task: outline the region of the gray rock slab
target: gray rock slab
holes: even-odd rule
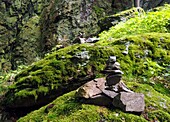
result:
[[[112,104],[112,99],[105,95],[101,94],[97,95],[91,98],[87,99],[84,100],[84,103],[89,104],[91,104],[103,106],[108,106]]]
[[[114,98],[112,103],[113,103],[114,106],[119,108],[126,112],[140,112],[144,111],[145,105],[144,99],[144,95],[141,93],[132,93],[124,92],[120,92],[119,95],[118,95]]]
[[[93,98],[91,97],[98,95],[102,93],[101,89],[104,89],[105,88],[104,83],[105,85],[105,79],[104,78],[100,78],[98,79],[92,80],[85,84],[79,88],[78,89],[76,93],[76,97],[87,98],[85,99],[89,98]]]
[[[117,84],[118,89],[117,87],[119,93],[120,92],[124,92],[122,91],[126,92],[135,93],[129,89],[128,88],[124,83],[125,82],[121,81]]]
[[[115,91],[108,90],[104,90],[106,89],[102,90],[103,93],[109,97],[113,99],[114,98],[120,93],[113,92]]]
[[[97,89],[98,88],[101,90],[105,89],[105,85],[106,81],[105,78],[100,78],[93,80],[96,81],[97,85]]]

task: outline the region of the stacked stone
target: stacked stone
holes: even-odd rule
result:
[[[103,71],[104,74],[107,74],[106,79],[105,89],[114,91],[115,92],[122,92],[120,91],[131,92],[131,93],[134,91],[129,90],[123,82],[121,81],[123,72],[120,69],[120,65],[117,61],[116,63],[116,56],[110,56],[107,62],[106,67]]]
[[[120,69],[120,65],[117,61],[116,63],[116,57],[114,56],[110,56],[107,62],[106,67],[103,71],[103,73],[107,75],[105,81],[105,78],[100,78],[92,80],[80,87],[77,91],[76,96],[84,99],[84,103],[99,105],[105,106],[112,105],[121,109],[124,111],[129,112],[140,112],[144,111],[145,104],[144,99],[144,95],[140,93],[135,93],[127,88],[127,87],[123,82],[121,79],[122,79],[122,75],[123,73]]]
[[[103,72],[103,73],[107,74],[106,81],[106,86],[107,86],[109,90],[113,90],[115,91],[117,90],[112,88],[114,88],[114,85],[118,84],[121,80],[123,72],[120,70],[120,65],[117,61],[116,63],[116,56],[110,56],[107,62],[106,67]]]

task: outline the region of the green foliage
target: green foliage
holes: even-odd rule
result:
[[[23,65],[20,66],[19,65],[17,70],[12,70],[14,71],[11,70],[7,72],[0,72],[0,95],[4,94],[8,89],[8,87],[12,84],[13,84],[15,76],[24,69],[27,67]]]
[[[114,26],[107,32],[105,31],[100,34],[101,41],[102,40],[108,40],[110,38],[118,38],[126,35],[134,35],[143,33],[154,32],[158,32],[163,33],[170,32],[170,27],[169,29],[170,22],[169,24],[170,14],[170,5],[165,5],[167,6],[161,7],[163,8],[158,10],[160,11],[153,12],[149,12],[145,15],[137,16],[128,20],[125,22],[121,22],[115,26]]]

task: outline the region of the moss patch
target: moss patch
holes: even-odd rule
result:
[[[161,122],[162,121],[166,121],[168,122],[170,119],[170,98],[156,91],[150,86],[146,84],[141,84],[133,82],[126,82],[130,88],[136,92],[144,93],[145,95],[146,107],[145,112],[141,115],[140,116],[128,113],[121,112],[120,110],[114,109],[115,108],[109,109],[104,107],[96,106],[92,105],[82,104],[77,100],[74,97],[75,92],[74,91],[64,95],[58,98],[48,105],[41,108],[29,114],[25,117],[19,119],[19,122],[26,121],[48,121],[64,122],[73,121],[78,122],[103,121],[115,121],[119,122],[126,121],[136,121],[143,122],[156,120]],[[47,107],[51,105],[53,105],[51,104],[55,105],[51,108]]]
[[[115,26],[114,26],[107,32],[105,31],[102,33],[100,35],[101,40],[108,40],[110,38],[118,38],[124,36],[130,35],[134,35],[143,33],[154,32],[158,32],[163,33],[170,32],[170,27],[169,29],[170,22],[169,24],[170,13],[169,15],[170,9],[170,5],[166,5],[166,6],[158,8],[157,11],[148,12],[147,14],[141,13],[140,12],[137,16],[126,21],[126,17],[125,19],[124,17],[125,20],[124,20],[120,23]]]
[[[97,77],[101,76],[100,71],[104,69],[106,61],[110,55],[116,55],[119,63],[120,62],[122,69],[127,76],[131,75],[139,77],[151,78],[151,77],[160,75],[161,76],[165,69],[164,66],[170,63],[169,57],[170,51],[170,34],[166,33],[147,33],[149,34],[144,34],[133,36],[128,36],[123,38],[101,41],[93,45],[87,44],[69,46],[69,47],[59,50],[49,55],[44,59],[37,62],[30,66],[25,70],[16,76],[15,81],[13,85],[9,87],[9,91],[7,94],[6,104],[13,105],[15,106],[14,101],[22,101],[22,98],[30,98],[26,96],[29,94],[36,99],[32,101],[35,101],[38,99],[42,99],[42,96],[48,96],[53,91],[55,91],[62,87],[66,87],[69,91],[68,85],[70,84],[85,83],[81,80],[89,76],[94,78],[94,72]],[[126,48],[125,46],[128,41],[130,43],[129,48],[129,54],[124,56],[122,53]],[[165,53],[159,53],[159,55],[154,54],[159,52],[162,51]]]

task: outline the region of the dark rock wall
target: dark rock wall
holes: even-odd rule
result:
[[[39,36],[40,35],[38,31],[39,27],[39,15],[40,15],[43,8],[48,4],[49,0],[0,0],[0,70],[5,72],[11,69],[15,69],[17,65],[23,64],[24,63],[28,63],[28,64],[34,61],[38,54],[37,47],[38,40]]]
[[[41,30],[42,38],[41,38],[43,50],[46,51],[52,48],[55,44],[59,43],[61,44],[76,43],[76,38],[81,34],[85,37],[87,37],[91,35],[96,35],[100,30],[98,23],[98,20],[102,17],[109,15],[109,12],[112,12],[112,1],[110,0],[52,0],[49,6],[45,9],[44,10],[41,17]]]

